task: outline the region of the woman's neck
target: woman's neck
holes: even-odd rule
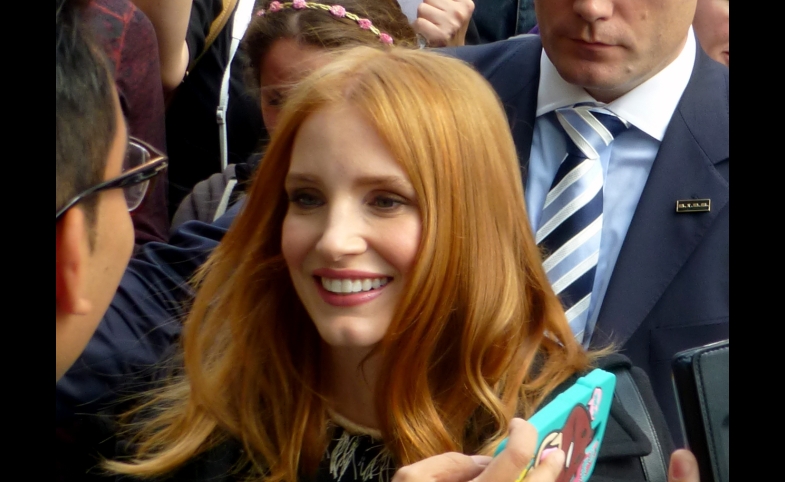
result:
[[[332,410],[354,423],[374,429],[380,426],[374,401],[374,396],[380,361],[378,356],[373,356],[363,363],[370,350],[365,349],[359,350],[355,348],[333,347],[327,347],[328,387]]]

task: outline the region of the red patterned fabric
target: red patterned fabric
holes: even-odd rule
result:
[[[89,20],[98,41],[103,47],[112,66],[122,108],[127,121],[130,135],[146,141],[166,153],[165,132],[165,110],[156,35],[151,22],[130,0],[94,0],[89,7]],[[158,176],[142,205],[132,213],[137,245],[152,241],[167,241],[169,228],[166,173]]]

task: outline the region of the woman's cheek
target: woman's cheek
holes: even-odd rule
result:
[[[393,223],[382,238],[385,240],[386,250],[386,257],[390,263],[394,265],[396,269],[402,273],[408,273],[413,266],[419,249],[422,228],[419,213],[408,213],[399,220],[399,223]]]
[[[304,245],[307,242],[306,237],[306,231],[303,225],[287,213],[282,226],[281,250],[284,258],[290,269],[301,265],[306,253]]]

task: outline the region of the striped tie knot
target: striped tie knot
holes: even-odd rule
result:
[[[615,137],[629,126],[627,122],[606,109],[590,104],[578,104],[574,106],[556,109],[556,117],[567,135],[568,139],[567,145],[568,153],[590,159],[599,159],[602,152],[608,147]]]
[[[630,125],[605,109],[592,105],[578,105],[555,110],[555,115],[566,136],[566,154],[559,167],[551,187],[546,197],[539,227],[536,233],[536,242],[547,253],[543,264],[554,290],[560,297],[572,330],[578,340],[588,342],[593,327],[587,325],[594,281],[599,255],[603,205],[603,172],[600,158],[618,134]]]

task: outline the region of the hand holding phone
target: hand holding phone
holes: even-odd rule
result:
[[[557,397],[531,417],[529,421],[538,431],[537,449],[530,465],[521,475],[518,480],[522,480],[530,469],[539,465],[549,453],[561,449],[565,454],[565,463],[556,482],[579,482],[588,480],[593,470],[605,430],[616,381],[615,375],[600,369],[596,369],[579,379],[575,384]],[[501,442],[494,455],[498,455],[506,447],[507,439]]]

